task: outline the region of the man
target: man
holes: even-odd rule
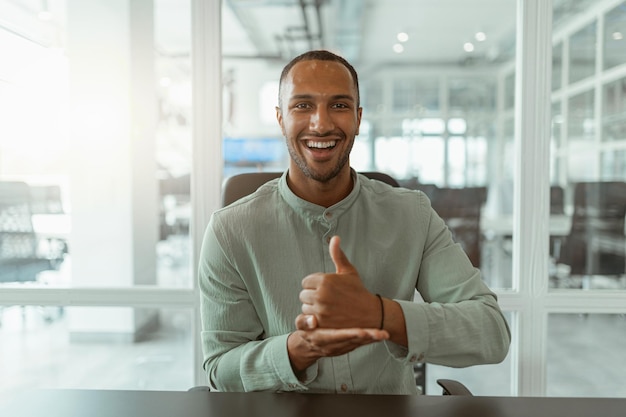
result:
[[[199,269],[202,308],[204,365],[211,389],[222,391],[283,391],[348,393],[417,394],[412,366],[419,361],[458,367],[502,361],[509,350],[510,332],[493,293],[483,283],[481,278],[422,192],[388,186],[358,174],[349,166],[349,157],[361,119],[357,73],[345,59],[326,51],[312,51],[295,58],[283,70],[280,81],[277,117],[291,157],[289,167],[280,179],[270,181],[254,193],[213,214],[205,234]],[[413,302],[416,288],[425,302]]]

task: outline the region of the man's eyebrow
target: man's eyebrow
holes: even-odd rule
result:
[[[355,101],[355,97],[351,95],[347,94],[340,94],[331,96],[332,101],[333,100],[344,100]],[[288,98],[290,101],[295,100],[309,99],[313,99],[315,95],[311,94],[296,94]]]

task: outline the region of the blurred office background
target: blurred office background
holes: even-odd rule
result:
[[[198,248],[209,213],[219,207],[219,187],[225,177],[241,172],[285,170],[289,159],[275,117],[279,73],[290,58],[308,49],[328,48],[351,60],[360,75],[363,121],[350,161],[355,169],[385,171],[406,187],[425,191],[487,282],[497,292],[514,334],[511,352],[503,364],[457,369],[426,365],[426,393],[438,395],[435,378],[457,378],[481,395],[626,396],[625,368],[626,320],[625,228],[626,187],[626,0],[448,0],[435,2],[419,0],[0,0],[0,376],[0,392],[26,388],[185,389],[204,382],[199,345],[198,297],[194,274]],[[552,59],[549,73],[530,76],[546,81],[545,102],[519,89],[519,71],[534,67],[518,46],[535,32],[546,36]],[[532,135],[525,109],[543,108],[550,121],[541,135]],[[527,18],[528,4],[551,8],[552,19]]]

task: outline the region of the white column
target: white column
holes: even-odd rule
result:
[[[192,49],[193,87],[193,143],[194,155],[191,181],[192,217],[191,225],[192,235],[192,263],[193,277],[197,277],[197,269],[204,231],[212,212],[220,207],[223,166],[222,147],[222,76],[221,69],[222,61],[221,38],[221,0],[210,1],[200,0],[192,0]],[[194,327],[195,342],[193,346],[196,366],[195,381],[198,385],[206,385],[206,377],[202,371],[203,357],[200,336],[201,325],[198,305],[196,305]],[[197,292],[197,281],[193,279],[194,285]]]
[[[157,185],[155,175],[155,139],[156,111],[152,0],[67,0],[68,52],[70,67],[71,113],[71,183],[72,233],[71,237],[72,285],[78,287],[123,287],[156,283],[156,247],[158,226]],[[105,335],[134,340],[138,331],[156,317],[147,311],[128,308],[103,309],[91,308],[70,311],[70,330],[91,336]]]
[[[548,286],[549,204],[549,166],[551,69],[552,47],[551,37],[552,21],[552,0],[518,0],[517,33],[515,131],[514,218],[513,231],[513,285],[527,302],[523,303],[526,308],[519,312],[519,326],[515,326],[519,333],[517,340],[521,341],[513,350],[513,363],[517,364],[516,374],[517,394],[523,396],[545,396],[545,377],[546,373],[545,350],[547,319],[543,302]]]

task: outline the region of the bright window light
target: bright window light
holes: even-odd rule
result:
[[[449,133],[456,135],[461,135],[465,133],[467,128],[467,124],[465,120],[466,119],[458,118],[452,118],[448,120],[448,129]]]
[[[264,83],[259,92],[259,115],[261,122],[267,125],[275,125],[277,122],[275,108],[277,106],[278,94],[278,88],[279,86],[277,81],[269,81]]]
[[[419,127],[420,131],[424,134],[430,135],[437,134],[442,134],[445,129],[445,124],[443,120],[439,118],[424,118],[426,119],[421,119],[419,123]]]

